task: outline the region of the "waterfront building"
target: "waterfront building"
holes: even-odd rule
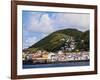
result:
[[[48,55],[48,60],[51,62],[53,62],[57,60],[56,54],[52,52],[51,51]]]

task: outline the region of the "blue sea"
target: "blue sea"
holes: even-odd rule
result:
[[[76,61],[66,62],[60,63],[62,62],[58,63],[54,63],[44,64],[23,64],[23,69],[37,68],[44,68],[57,67],[67,67],[80,66],[89,66],[90,65],[90,61],[88,60],[84,61]]]

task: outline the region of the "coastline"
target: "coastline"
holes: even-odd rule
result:
[[[77,61],[73,61],[61,62],[52,63],[38,64],[23,64],[23,69],[37,68],[46,68],[59,67],[67,67],[80,66],[89,66],[90,64],[90,60],[80,60],[82,61],[78,60]]]

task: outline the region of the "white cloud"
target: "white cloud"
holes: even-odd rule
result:
[[[28,48],[30,46],[34,44],[38,41],[37,37],[30,37],[25,40],[27,41],[25,41],[23,46],[25,47],[23,48]]]
[[[90,20],[89,16],[90,18],[89,14],[80,14],[76,13],[76,14],[71,13],[65,14],[67,13],[60,13],[56,15],[58,16],[56,20],[58,20],[56,21],[62,24],[62,25],[66,27],[66,26],[70,28],[74,28],[79,29],[82,31],[89,29],[89,20],[90,22],[89,18]]]
[[[52,24],[52,20],[48,17],[48,14],[43,14],[40,18],[40,15],[37,20],[35,15],[35,17],[33,16],[32,15],[30,25],[29,29],[30,31],[41,32],[46,33],[50,33],[54,31]]]
[[[34,15],[30,17],[30,22],[29,27],[28,27],[30,31],[39,32],[46,33],[50,33],[56,30],[68,28],[74,28],[78,29],[82,31],[84,31],[88,29],[89,29],[89,20],[90,22],[89,18],[90,20],[89,15],[90,14],[81,14],[75,13],[77,14],[71,13],[54,13],[53,12],[52,17],[54,16],[56,18],[52,18],[48,15],[50,14],[44,13],[39,14],[41,13],[39,13],[35,14],[37,13],[33,14]]]

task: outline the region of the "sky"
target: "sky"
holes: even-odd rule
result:
[[[77,30],[84,31],[89,30],[90,22],[90,15],[85,13],[75,13],[59,12],[51,12],[39,11],[41,12],[37,11],[31,11],[23,10],[22,13],[22,26],[23,30],[22,28],[23,39],[22,44],[23,42],[23,49],[26,48],[27,48],[32,45],[39,41],[40,40],[45,37],[49,34],[55,31],[63,29],[72,28],[79,29]]]

